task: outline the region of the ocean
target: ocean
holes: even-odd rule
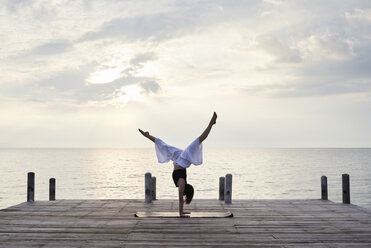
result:
[[[195,198],[204,199],[218,199],[219,177],[224,176],[228,173],[233,174],[232,199],[317,199],[321,198],[320,185],[320,177],[325,174],[328,178],[329,200],[336,202],[342,202],[342,173],[350,174],[351,203],[371,209],[371,148],[317,148],[309,149],[305,148],[285,149],[212,149],[205,146],[204,151],[203,164],[199,166],[192,165],[187,171],[188,177],[187,181],[195,187]],[[48,191],[49,178],[56,178],[56,199],[124,199],[133,198],[144,199],[144,173],[151,172],[157,179],[157,198],[177,199],[177,190],[174,186],[171,176],[173,167],[171,162],[158,165],[154,149],[144,149],[0,149],[0,209],[5,208],[26,201],[27,179],[27,172],[35,172],[35,200],[48,200]]]

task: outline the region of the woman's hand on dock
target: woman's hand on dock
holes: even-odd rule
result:
[[[190,218],[190,215],[188,215],[192,212],[184,212],[184,211],[178,215],[180,216],[178,217],[183,218]]]

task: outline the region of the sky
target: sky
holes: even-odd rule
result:
[[[0,147],[7,148],[71,148],[86,147],[107,148],[152,147],[151,142],[140,136],[136,128],[141,128],[175,146],[184,147],[198,137],[206,127],[214,111],[218,112],[218,121],[205,143],[210,147],[232,148],[239,147],[371,147],[371,1],[343,0],[282,1],[278,0],[224,1],[210,0],[194,1],[190,0],[122,1],[87,0],[51,1],[0,0]]]

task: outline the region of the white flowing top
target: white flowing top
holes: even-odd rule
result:
[[[172,159],[174,165],[180,166],[184,168],[188,168],[191,164],[198,165],[202,164],[202,142],[200,145],[198,138],[195,140],[184,150],[171,146],[167,144],[157,137],[155,140],[155,146],[157,158],[159,163],[165,163]]]

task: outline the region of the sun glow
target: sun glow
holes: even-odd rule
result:
[[[117,90],[116,94],[115,95],[115,101],[118,103],[126,103],[132,101],[143,101],[143,97],[141,93],[143,91],[138,86],[134,85],[130,85],[128,86],[124,86],[120,88],[122,89]]]
[[[125,70],[129,68],[130,66],[129,62],[130,58],[130,56],[126,54],[119,53],[115,54],[115,55],[105,59],[104,61],[98,61],[99,65],[94,72],[90,73],[89,77],[87,78],[87,82],[90,84],[104,84],[113,82],[113,81],[122,77],[126,75]],[[117,49],[116,48],[115,51],[111,51],[115,53]]]
[[[148,62],[144,64],[142,68],[138,69],[138,70],[134,75],[137,77],[153,77],[157,76],[158,72],[158,68],[156,66],[153,62]]]
[[[110,68],[105,70],[99,71],[97,71],[91,74],[90,75],[87,81],[92,84],[102,84],[109,83],[121,77],[122,75],[122,71],[125,69],[121,66],[116,66],[118,67]]]

